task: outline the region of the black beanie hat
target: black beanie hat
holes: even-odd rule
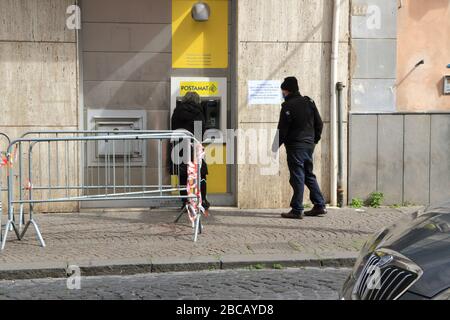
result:
[[[290,91],[288,92],[294,93],[299,92],[299,88],[297,79],[294,77],[287,77],[286,79],[285,77],[283,84],[282,82],[281,89],[283,90]]]

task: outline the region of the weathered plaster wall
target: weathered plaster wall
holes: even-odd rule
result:
[[[317,175],[325,195],[329,199],[329,116],[330,94],[330,69],[332,14],[333,1],[325,0],[316,1],[308,0],[239,0],[238,5],[237,81],[238,101],[237,128],[242,129],[269,129],[276,128],[280,110],[280,105],[249,106],[247,99],[247,81],[252,80],[281,80],[285,77],[295,75],[299,80],[302,93],[313,98],[318,106],[325,122],[323,140],[317,148],[315,160]],[[238,206],[244,208],[263,208],[288,207],[292,192],[289,185],[289,176],[283,147],[279,173],[274,176],[262,176],[261,166],[249,164],[239,164],[237,181],[238,197]],[[342,4],[341,19],[339,81],[347,83],[348,77],[348,31],[349,1],[343,0]],[[241,153],[246,149],[245,141],[239,138],[237,148]]]
[[[450,62],[450,1],[446,0],[421,1],[409,0],[404,0],[401,7],[398,11],[398,38],[397,103],[399,111],[450,111],[450,96],[443,95],[443,75],[450,75],[450,70],[446,67]],[[425,64],[415,68],[416,63],[424,58]]]

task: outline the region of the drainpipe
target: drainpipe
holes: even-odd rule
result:
[[[330,91],[331,89],[330,102],[330,203],[333,207],[337,205],[337,182],[338,160],[337,113],[336,84],[337,82],[338,70],[339,45],[341,0],[334,0],[333,11],[332,43],[331,56]]]
[[[338,82],[336,86],[337,93],[338,125],[338,157],[337,190],[337,205],[342,208],[344,205],[344,119],[343,96],[343,90],[345,87],[342,82]]]

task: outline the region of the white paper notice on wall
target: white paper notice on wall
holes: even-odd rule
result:
[[[248,105],[279,105],[283,101],[280,87],[282,82],[279,80],[248,80]]]

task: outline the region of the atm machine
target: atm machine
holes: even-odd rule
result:
[[[170,115],[172,115],[175,108],[181,101],[183,96],[188,92],[196,92],[200,95],[202,102],[202,106],[206,121],[206,137],[209,133],[217,138],[217,130],[220,130],[223,140],[222,142],[210,144],[204,143],[209,173],[207,177],[208,191],[208,195],[215,195],[226,194],[228,191],[228,176],[226,160],[226,143],[227,115],[227,79],[214,77],[171,77],[171,111]],[[214,163],[214,159],[218,159],[220,163]]]
[[[201,97],[202,103],[201,101],[201,106],[203,110],[205,116],[206,122],[206,126],[205,130],[221,130],[221,97]],[[178,96],[176,102],[177,107],[182,101],[182,96]],[[174,113],[172,109],[171,114]]]

